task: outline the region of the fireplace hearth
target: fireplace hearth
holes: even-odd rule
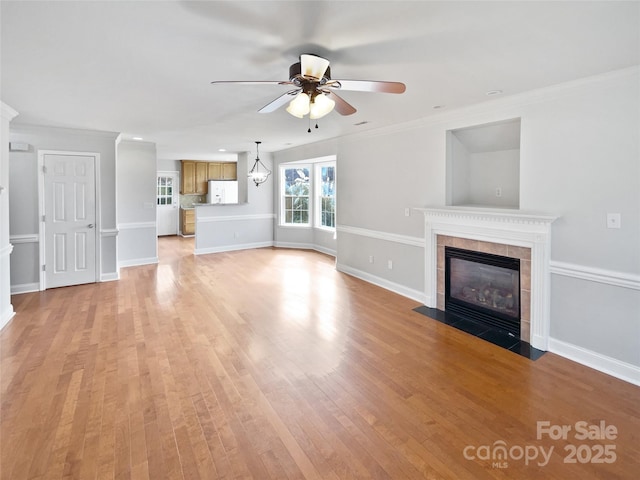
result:
[[[451,247],[445,247],[445,311],[456,314],[468,319],[505,331],[516,338],[520,338],[521,313],[520,308],[520,259]]]

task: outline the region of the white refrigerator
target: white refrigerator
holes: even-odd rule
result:
[[[230,181],[210,180],[208,182],[207,203],[212,204],[229,204],[238,203],[238,181]]]

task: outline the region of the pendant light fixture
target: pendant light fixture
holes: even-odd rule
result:
[[[253,166],[248,175],[249,178],[255,183],[256,187],[265,182],[271,173],[271,171],[267,169],[265,165],[260,161],[259,156],[259,146],[261,143],[261,141],[255,141],[256,145],[256,158]]]

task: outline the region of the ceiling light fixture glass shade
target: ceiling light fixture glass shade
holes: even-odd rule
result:
[[[317,119],[321,118],[329,113],[334,109],[335,105],[335,101],[330,98],[325,94],[319,94],[315,96],[315,97],[310,107],[310,119]]]
[[[260,161],[259,156],[259,144],[261,144],[261,141],[255,141],[256,145],[256,158],[253,166],[248,175],[257,187],[258,186],[266,181],[268,177],[271,173],[271,171],[267,169],[265,165]]]
[[[300,92],[290,103],[286,110],[290,114],[299,118],[303,118],[307,114],[309,113],[310,107],[310,99],[308,95],[304,92]]]
[[[301,71],[302,75],[306,77],[310,77],[315,78],[319,80],[322,79],[330,64],[329,60],[319,57],[315,55],[307,54],[300,55]]]

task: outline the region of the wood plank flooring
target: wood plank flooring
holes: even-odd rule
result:
[[[313,252],[270,248],[199,256],[193,256],[193,240],[173,237],[159,240],[161,264],[122,269],[120,281],[63,288],[12,297],[17,314],[0,335],[1,387],[0,474],[1,479],[420,479],[637,479],[640,462],[640,388],[548,353],[534,362],[411,311],[418,303],[336,271],[333,258]],[[615,439],[577,440],[575,423],[615,425],[618,433]],[[573,426],[566,439],[537,438],[537,421]],[[545,465],[539,448],[552,452]],[[506,457],[491,456],[505,446]]]

